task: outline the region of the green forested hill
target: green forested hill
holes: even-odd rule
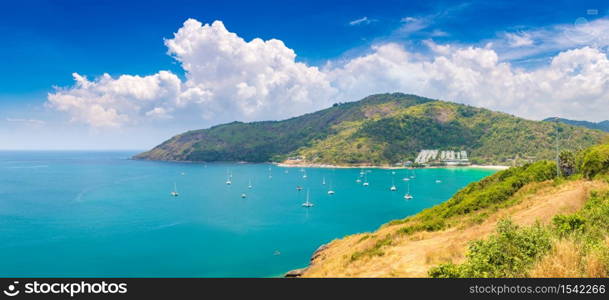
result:
[[[369,96],[359,101],[341,104],[313,113],[285,120],[247,123],[235,122],[206,129],[191,131],[176,136],[149,151],[136,155],[137,159],[198,161],[239,161],[260,162],[285,159],[288,155],[302,155],[308,162],[336,164],[388,164],[413,158],[420,149],[432,149],[437,148],[469,151],[471,160],[480,163],[504,163],[513,158],[539,159],[552,158],[554,151],[556,126],[560,127],[561,148],[574,149],[588,147],[607,137],[606,133],[570,125],[526,120],[510,115],[464,105],[398,93]]]
[[[559,122],[572,125],[585,127],[591,129],[601,130],[602,131],[609,132],[609,120],[598,122],[581,121],[577,120],[572,120],[561,118],[553,117],[549,117],[551,118],[544,119],[544,121],[551,122]]]

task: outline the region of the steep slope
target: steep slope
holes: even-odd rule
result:
[[[303,277],[427,277],[430,269],[442,263],[461,263],[465,260],[468,246],[473,241],[485,238],[494,232],[498,222],[508,216],[516,225],[531,225],[536,223],[550,224],[554,215],[572,213],[581,209],[588,198],[590,189],[609,188],[606,183],[601,182],[573,181],[554,187],[550,182],[530,184],[513,197],[520,198],[518,204],[495,212],[486,211],[475,214],[488,214],[483,221],[477,220],[475,216],[462,217],[460,221],[464,224],[440,231],[432,232],[425,231],[410,235],[399,234],[400,225],[388,225],[373,233],[356,234],[330,243],[325,250],[318,254]],[[375,246],[377,241],[376,237],[395,236],[391,243],[382,248],[383,254],[353,259],[353,255]]]
[[[556,177],[554,162],[543,161],[498,172],[478,182],[471,183],[445,202],[401,220],[391,221],[374,232],[357,234],[330,242],[314,254],[310,266],[300,273],[305,277],[549,277],[609,277],[609,143],[582,150],[575,154],[576,159],[570,163],[576,172],[568,177]]]
[[[558,122],[567,124],[577,126],[585,127],[590,129],[599,130],[607,132],[609,132],[609,120],[598,122],[581,121],[577,120],[572,120],[561,118],[551,117],[543,120],[543,121],[550,122]]]
[[[252,162],[281,161],[290,156],[300,156],[305,158],[306,162],[347,165],[384,165],[412,159],[422,149],[438,148],[468,151],[473,162],[510,164],[514,160],[534,160],[552,158],[555,141],[555,127],[559,125],[562,148],[571,149],[585,148],[596,143],[609,135],[602,132],[564,124],[530,121],[506,114],[459,104],[429,99],[411,95],[397,93],[370,96],[360,101],[342,104],[313,113],[282,121],[244,123],[236,122],[184,133],[174,137],[151,150],[134,157],[140,159],[197,161],[247,161]]]

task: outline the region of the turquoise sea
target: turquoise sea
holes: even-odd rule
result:
[[[491,174],[492,170],[467,168],[395,170],[367,169],[368,188],[357,182],[361,169],[284,168],[268,164],[242,164],[220,163],[198,164],[128,160],[135,152],[24,152],[2,151],[0,155],[0,277],[41,277],[48,276],[69,277],[266,277],[279,276],[289,270],[306,266],[313,251],[322,244],[349,234],[374,230],[390,220],[404,217],[444,201],[466,184]],[[414,200],[404,200],[408,183],[401,178],[415,176],[410,182]],[[314,207],[302,207],[308,189]],[[178,197],[170,196],[175,184],[179,193]],[[393,180],[398,189],[395,193],[389,190]],[[226,184],[228,174],[232,174],[232,185]],[[327,195],[329,185],[335,191],[335,195]],[[303,191],[296,191],[297,184],[304,187]]]

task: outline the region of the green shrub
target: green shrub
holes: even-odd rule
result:
[[[445,264],[430,269],[429,276],[439,278],[454,277],[473,277],[477,278],[500,277],[514,277],[523,276],[536,259],[548,251],[551,246],[550,233],[539,225],[524,228],[520,228],[508,220],[503,220],[498,223],[496,233],[485,240],[478,240],[471,243],[470,244],[465,263],[459,265]]]
[[[384,255],[384,251],[382,251],[383,246],[384,247],[392,244],[392,239],[390,235],[388,235],[383,238],[379,240],[377,240],[375,244],[370,248],[361,251],[357,251],[352,254],[350,260],[352,262],[364,257],[382,256]]]
[[[580,169],[584,176],[588,178],[592,178],[599,174],[605,174],[609,173],[609,144],[603,144],[605,145],[600,145],[589,148],[581,153],[581,165]]]
[[[558,215],[554,216],[553,221],[554,227],[558,234],[562,236],[572,233],[577,232],[582,232],[586,223],[586,219],[583,217],[576,214],[571,215]]]
[[[430,269],[428,273],[429,276],[433,278],[457,278],[462,277],[461,274],[461,270],[460,266],[452,263],[446,263]]]

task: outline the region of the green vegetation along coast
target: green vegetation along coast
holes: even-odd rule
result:
[[[353,235],[330,242],[314,255],[311,266],[299,272],[304,277],[505,277],[609,277],[609,144],[602,144],[575,152],[565,151],[561,153],[558,170],[554,161],[540,161],[498,172],[486,178],[468,185],[447,201],[404,219],[389,222],[374,232]]]

